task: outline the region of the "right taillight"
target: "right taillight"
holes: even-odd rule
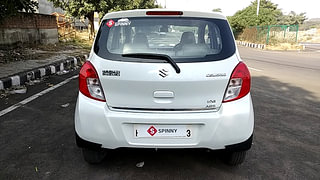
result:
[[[102,87],[99,80],[98,75],[95,69],[92,64],[88,61],[86,61],[83,65],[80,70],[79,77],[79,91],[86,96],[92,99],[105,102],[106,101],[105,98]]]
[[[224,96],[223,102],[228,102],[236,100],[241,98],[247,95],[250,91],[251,84],[251,80],[250,73],[246,65],[242,62],[240,62],[234,69],[232,74],[228,85]]]

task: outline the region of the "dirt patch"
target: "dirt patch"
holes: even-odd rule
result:
[[[303,50],[303,46],[298,44],[284,43],[279,43],[281,44],[273,45],[268,45],[266,46],[266,50],[271,50],[290,51]]]
[[[57,44],[43,45],[33,45],[17,44],[13,46],[4,47],[0,47],[0,64],[6,64],[12,62],[30,60],[43,60],[63,53],[64,54],[76,55],[81,54],[89,54],[93,41],[88,39],[88,35],[85,31],[84,33],[78,32],[76,38],[70,39],[65,39]]]
[[[320,28],[316,29],[318,28],[313,28],[308,30],[303,31],[299,31],[298,41],[301,42],[319,43],[320,43]]]

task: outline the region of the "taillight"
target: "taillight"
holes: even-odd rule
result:
[[[251,84],[251,80],[250,73],[246,65],[242,62],[240,62],[233,71],[228,85],[224,96],[223,102],[228,102],[236,100],[241,98],[247,95],[250,91]]]
[[[84,63],[80,70],[79,77],[79,91],[83,94],[88,97],[96,100],[106,102],[102,87],[99,80],[98,75],[95,69],[92,64],[88,61]]]
[[[181,11],[148,11],[147,10],[146,15],[183,15],[183,12]]]

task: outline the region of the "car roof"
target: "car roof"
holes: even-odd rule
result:
[[[179,11],[183,12],[183,15],[153,15],[150,17],[192,17],[207,18],[223,19],[226,20],[226,17],[220,13],[216,12],[208,12],[194,11],[190,11],[171,9],[135,9],[137,10],[133,10],[121,11],[113,12],[106,14],[103,18],[103,20],[108,19],[126,17],[149,17],[151,16],[150,15],[146,15],[146,12],[149,11]]]

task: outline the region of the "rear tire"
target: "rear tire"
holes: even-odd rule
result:
[[[245,159],[246,155],[246,152],[248,151],[240,151],[238,152],[226,152],[225,157],[225,161],[228,165],[235,166],[243,163]]]
[[[91,164],[96,164],[101,163],[104,158],[106,157],[107,153],[107,151],[101,148],[99,149],[94,150],[92,149],[82,148],[82,153],[85,160],[87,162]]]

